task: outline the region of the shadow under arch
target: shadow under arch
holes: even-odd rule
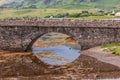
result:
[[[60,32],[62,31],[58,32],[60,31],[49,31],[51,32],[46,32],[41,34],[37,36],[35,37],[37,38],[32,39],[32,40],[29,44],[25,50],[25,52],[32,51],[32,46],[35,42],[37,39],[46,34],[51,33],[59,33],[69,36],[69,38],[73,39],[74,40],[80,45],[77,40],[73,37],[73,34],[65,32]],[[81,48],[81,47],[80,46],[80,48]]]

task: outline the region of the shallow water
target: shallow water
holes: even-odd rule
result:
[[[72,62],[77,59],[80,55],[80,48],[81,48],[79,44],[72,38],[69,36],[65,34],[60,33],[56,33],[52,32],[53,33],[49,33],[45,34],[36,40],[37,41],[33,44],[32,49],[32,51],[36,56],[38,58],[42,61],[48,64],[53,65],[64,65],[68,63]]]
[[[37,57],[44,62],[52,65],[63,65],[71,62],[78,58],[80,55],[80,50],[74,49],[67,46],[61,46],[63,47],[58,47],[44,48],[33,48],[33,52],[35,55],[39,54],[43,54],[40,52],[44,52],[42,53],[47,52],[49,53],[45,55],[48,57],[44,58],[40,58],[38,55]],[[52,55],[48,52],[52,52],[53,54]],[[58,59],[58,57],[60,58],[62,59]]]

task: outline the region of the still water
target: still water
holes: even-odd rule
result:
[[[35,54],[38,58],[44,62],[49,64],[52,65],[63,65],[71,62],[77,59],[80,55],[80,54],[79,50],[75,49],[65,46],[60,46],[62,47],[58,47],[44,48],[35,48],[33,49],[33,53],[35,53]],[[42,58],[36,54],[41,54],[42,55],[41,51],[42,52],[44,53],[42,54],[46,54],[43,52],[47,52],[49,53],[45,55],[47,56]]]
[[[75,40],[64,34],[58,33],[50,33],[46,34],[37,39],[36,41],[33,45],[32,47],[32,51],[37,58],[45,63],[49,64],[50,65],[64,65],[68,63],[70,63],[77,59],[80,55],[80,47],[79,45]]]

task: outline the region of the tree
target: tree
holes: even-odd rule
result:
[[[88,16],[89,14],[89,12],[87,11],[82,11],[82,16]]]
[[[99,10],[101,11],[98,11],[98,15],[104,15],[104,11],[103,10]]]
[[[81,16],[81,13],[73,13],[75,14],[70,14],[69,17],[73,17],[76,18]]]

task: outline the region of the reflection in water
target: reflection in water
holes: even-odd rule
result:
[[[36,56],[38,58],[42,61],[48,64],[53,65],[64,65],[73,61],[79,57],[80,55],[80,47],[75,40],[71,38],[71,40],[69,36],[58,33],[48,33],[50,34],[46,34],[41,37],[33,44],[32,49],[33,52]]]

